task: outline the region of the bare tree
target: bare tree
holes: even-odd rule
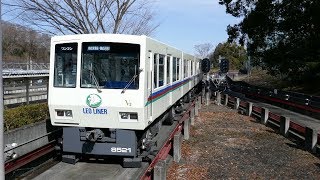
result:
[[[210,53],[211,50],[212,52],[213,46],[211,43],[205,43],[203,44],[199,44],[194,46],[196,53],[197,56],[199,56],[199,58],[208,58]]]
[[[135,34],[139,35],[141,34],[150,35],[158,26],[158,24],[153,24],[154,16],[155,14],[151,10],[152,1],[148,0],[7,0],[4,4],[9,7],[11,12],[18,14],[19,18],[30,25],[35,26],[50,33],[55,34],[60,33],[64,34],[105,33],[116,33]]]
[[[29,28],[15,24],[3,21],[2,23],[3,33],[3,53],[4,61],[9,62],[22,62],[27,60],[28,62],[32,60],[34,62],[49,62],[49,57],[50,37],[46,34],[42,34],[35,31]]]

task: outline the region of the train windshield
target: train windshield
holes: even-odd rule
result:
[[[65,43],[63,44],[57,44],[55,47],[55,53],[54,74],[54,87],[61,87],[74,88],[76,85],[77,62],[77,43]]]
[[[140,45],[135,44],[119,43],[93,42],[86,42],[82,44],[82,55],[81,78],[81,88],[91,88],[114,89],[138,89],[139,83],[139,65]]]

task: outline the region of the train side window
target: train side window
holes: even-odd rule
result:
[[[176,64],[177,58],[175,57],[173,57],[173,61],[172,64],[173,66],[172,71],[173,69],[172,74],[173,72],[172,77],[172,82],[176,81],[176,73],[177,75],[176,70]]]
[[[198,75],[200,70],[199,69],[199,61],[197,61],[196,64],[196,72]]]
[[[159,80],[158,87],[160,87],[164,85],[164,79],[165,75],[164,70],[164,60],[165,56],[161,54],[159,56]]]
[[[158,82],[158,54],[154,54],[154,88],[155,88],[159,87]]]
[[[191,75],[191,62],[192,61],[188,60],[188,77],[192,76]]]
[[[188,75],[188,69],[187,62],[188,64],[187,60],[184,59],[184,77],[185,79]]]
[[[193,61],[191,61],[191,76],[195,75],[194,74],[193,65]]]
[[[166,56],[166,71],[167,75],[166,73],[167,77],[166,82],[168,84],[170,84],[170,62],[171,56]]]
[[[180,80],[181,79],[180,76],[180,65],[181,63],[180,58],[177,58],[177,67],[176,80]]]

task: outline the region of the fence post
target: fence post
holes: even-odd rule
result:
[[[288,132],[290,124],[290,119],[289,117],[281,116],[280,119],[280,132],[283,136],[287,136],[288,134]]]
[[[25,78],[24,81],[25,81],[26,91],[26,104],[29,104],[29,95],[30,81],[28,78]]]

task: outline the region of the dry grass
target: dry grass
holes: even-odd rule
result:
[[[241,115],[231,109],[221,106],[212,105],[205,108],[201,109],[200,115],[196,120],[195,125],[191,129],[191,136],[189,140],[183,142],[182,154],[182,158],[181,162],[172,164],[167,173],[167,179],[320,179],[320,160],[312,154],[301,149],[298,145],[279,135],[269,128],[255,122],[255,120],[249,117]]]

